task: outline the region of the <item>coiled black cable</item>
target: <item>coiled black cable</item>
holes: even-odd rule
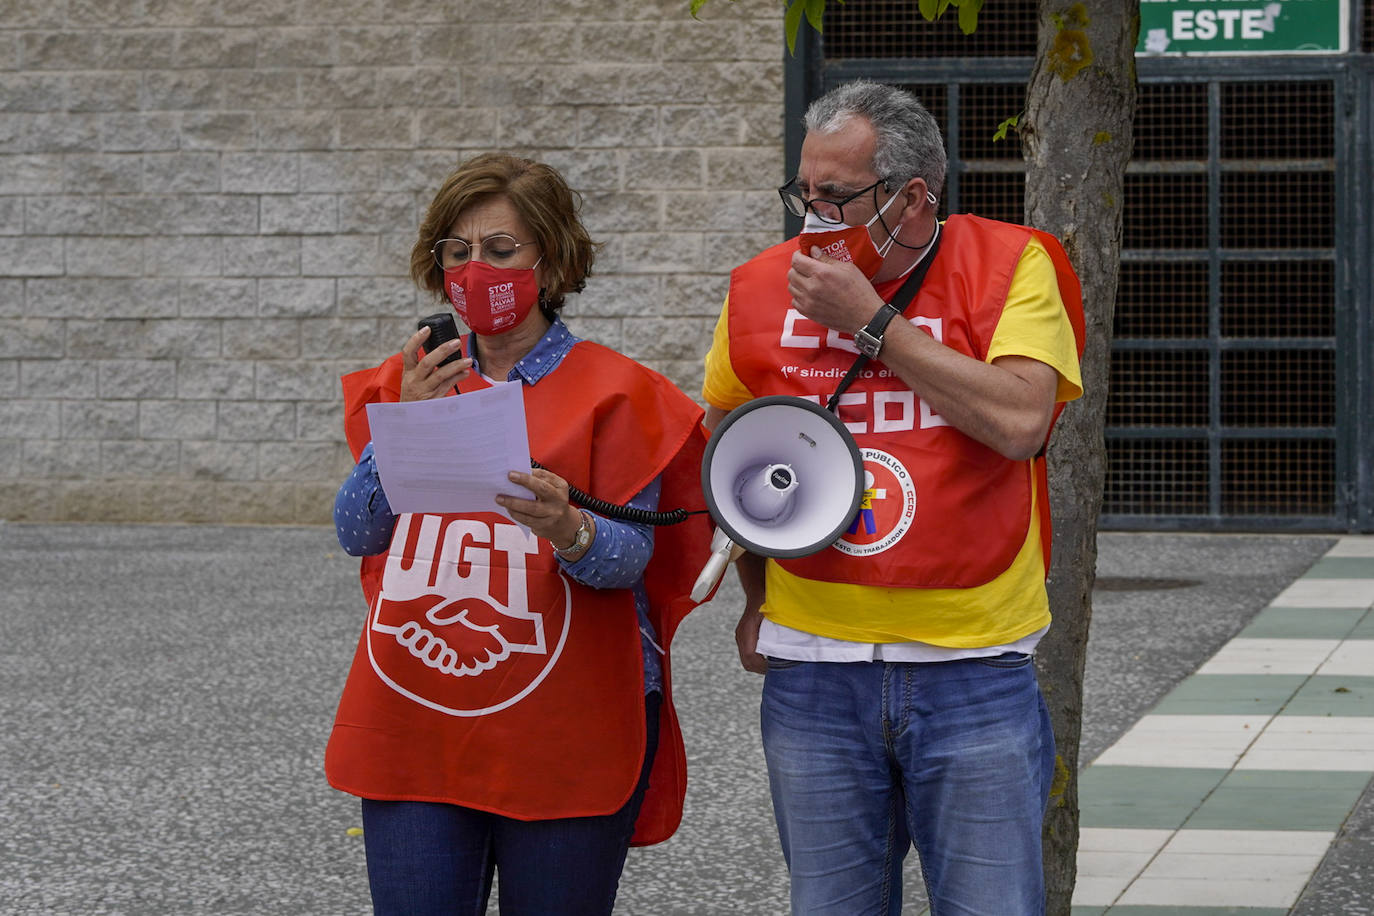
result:
[[[569,484],[568,485],[570,500],[587,509],[609,518],[613,518],[644,525],[661,526],[676,524],[686,521],[691,515],[706,514],[706,509],[690,511],[680,507],[666,511],[655,511],[611,503],[592,496]],[[531,466],[535,468],[548,469],[532,459]]]

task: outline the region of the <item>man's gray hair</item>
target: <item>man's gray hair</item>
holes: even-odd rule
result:
[[[922,177],[932,195],[941,196],[946,173],[947,156],[938,124],[929,112],[912,93],[895,87],[866,80],[857,80],[840,85],[814,101],[807,109],[803,121],[807,132],[829,133],[840,129],[854,116],[864,116],[876,131],[876,143],[872,166],[877,175],[894,191],[913,177]]]

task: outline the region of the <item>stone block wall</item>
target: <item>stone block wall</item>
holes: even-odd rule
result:
[[[714,0],[696,22],[680,0],[0,0],[0,519],[289,523],[327,522],[334,491],[352,463],[342,439],[338,377],[397,351],[419,316],[438,309],[407,280],[408,254],[420,216],[442,178],[462,157],[499,148],[550,162],[585,196],[584,220],[604,247],[586,291],[564,311],[573,330],[653,366],[699,397],[701,363],[732,265],[781,238],[781,212],[773,188],[783,179],[781,6],[757,0]]]

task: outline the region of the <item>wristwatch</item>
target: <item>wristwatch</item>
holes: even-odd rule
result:
[[[884,340],[885,329],[889,323],[898,313],[896,309],[885,303],[875,314],[868,324],[854,334],[854,340],[857,348],[862,354],[870,359],[876,359],[880,353]]]
[[[588,513],[584,510],[579,509],[582,521],[580,526],[575,534],[573,542],[565,547],[555,547],[557,553],[562,554],[573,553],[586,548],[591,542],[593,533],[591,519]]]

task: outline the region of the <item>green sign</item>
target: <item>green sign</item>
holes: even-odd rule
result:
[[[1140,31],[1136,54],[1141,55],[1234,55],[1320,53],[1341,53],[1346,51],[1349,26],[1349,0],[1140,0]]]

